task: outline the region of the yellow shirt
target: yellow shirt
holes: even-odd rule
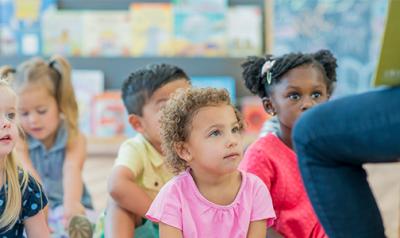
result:
[[[139,134],[133,138],[126,140],[120,147],[114,166],[118,166],[120,165],[125,166],[131,170],[135,179],[135,181],[153,200],[163,185],[173,177],[173,173],[168,170],[164,161],[164,157],[159,153],[155,149],[142,135]]]

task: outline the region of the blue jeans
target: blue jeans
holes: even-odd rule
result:
[[[369,238],[376,238],[385,237],[383,223],[376,203],[366,178],[366,173],[361,166],[366,163],[376,163],[397,161],[400,156],[400,87],[374,91],[335,100],[320,105],[305,112],[296,124],[293,133],[294,146],[298,156],[300,168],[304,183],[313,206],[328,236],[332,238],[346,237]]]

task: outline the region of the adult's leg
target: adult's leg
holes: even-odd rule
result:
[[[304,183],[311,201],[316,212],[329,237],[384,237],[384,230],[381,217],[376,203],[366,179],[366,174],[362,167],[363,163],[376,162],[388,162],[397,160],[400,156],[400,88],[392,88],[362,94],[334,100],[316,107],[307,112],[300,118],[293,131],[293,138]]]

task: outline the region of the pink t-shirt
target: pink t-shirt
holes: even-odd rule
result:
[[[146,215],[147,218],[155,222],[160,222],[175,227],[183,232],[183,236],[189,238],[215,237],[222,238],[243,238],[247,236],[248,229],[251,222],[266,219],[269,226],[272,225],[275,215],[269,191],[260,179],[254,175],[242,172],[242,182],[238,193],[235,199],[231,204],[226,206],[214,204],[201,195],[190,173],[186,170],[168,182],[160,191],[155,199]]]
[[[258,176],[267,186],[272,195],[273,204],[277,217],[274,226],[275,229],[286,238],[325,238],[327,237],[315,214],[305,190],[297,163],[297,158],[295,152],[288,147],[274,134],[269,134],[260,138],[247,149],[244,158],[239,167],[244,170]]]

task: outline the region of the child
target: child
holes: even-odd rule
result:
[[[147,214],[148,218],[160,224],[160,237],[191,237],[195,238],[206,237],[232,238],[237,237],[266,237],[266,226],[271,224],[275,216],[269,192],[260,179],[253,175],[238,171],[237,167],[242,157],[243,152],[242,137],[242,119],[231,103],[228,92],[224,90],[208,88],[204,89],[194,89],[182,90],[172,97],[165,107],[161,121],[163,148],[166,154],[168,163],[177,173],[182,172],[163,187],[152,204]]]
[[[53,236],[60,237],[67,235],[65,228],[69,226],[69,232],[71,237],[92,237],[91,224],[85,217],[77,216],[86,214],[85,209],[93,209],[91,198],[83,182],[82,171],[86,155],[86,141],[84,136],[78,129],[78,109],[71,81],[71,68],[67,61],[60,56],[55,56],[48,62],[36,57],[20,64],[16,70],[13,85],[20,98],[18,109],[20,114],[22,127],[27,135],[26,145],[19,146],[24,164],[42,183],[49,200],[50,207],[49,216],[49,225],[54,233]]]
[[[20,166],[14,157],[12,151],[19,136],[19,132],[17,124],[17,97],[8,84],[4,79],[0,78],[0,164],[1,162],[0,171],[0,237],[24,237],[24,227],[27,237],[49,237],[49,231],[47,227],[43,210],[47,203],[46,197],[42,192],[41,186]]]
[[[260,138],[252,145],[248,149],[240,166],[244,170],[255,174],[262,179],[271,192],[273,202],[277,217],[274,227],[277,232],[288,238],[294,237],[298,238],[327,237],[314,212],[304,187],[297,164],[297,159],[292,146],[291,133],[294,123],[302,113],[315,105],[326,101],[332,93],[336,79],[336,59],[328,50],[321,50],[313,54],[293,53],[277,57],[269,55],[265,58],[251,57],[243,64],[243,75],[246,85],[251,92],[258,95],[262,100],[266,112],[279,118],[280,129],[275,133],[270,133]]]
[[[183,70],[175,66],[164,64],[153,64],[133,72],[123,84],[122,89],[122,98],[129,115],[129,124],[139,133],[135,137],[127,140],[121,146],[109,180],[109,192],[111,197],[106,210],[106,237],[130,238],[134,236],[146,238],[158,237],[158,226],[149,221],[143,219],[152,201],[160,189],[173,175],[166,168],[161,148],[159,122],[160,112],[169,98],[171,93],[180,88],[188,88],[190,84],[189,78]],[[102,237],[102,231],[96,228],[96,236]]]

